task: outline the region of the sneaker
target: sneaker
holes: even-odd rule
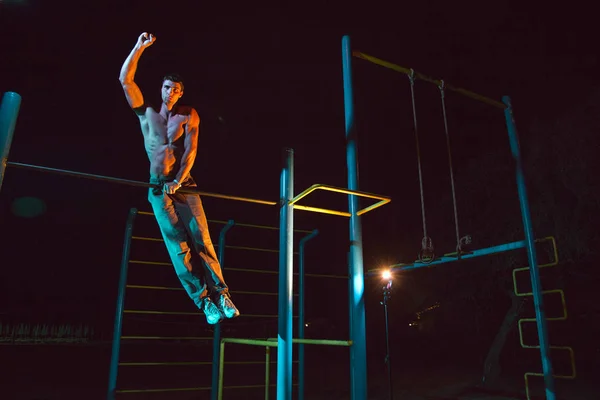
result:
[[[202,300],[200,308],[205,315],[208,323],[212,325],[216,324],[223,320],[224,316],[217,306],[209,297],[206,297]]]
[[[228,294],[221,294],[218,298],[218,302],[217,304],[220,311],[224,314],[226,318],[234,318],[240,315],[239,311],[233,303],[231,299]]]

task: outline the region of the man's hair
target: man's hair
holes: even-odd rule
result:
[[[184,85],[182,77],[180,75],[172,73],[173,74],[168,74],[163,77],[162,83],[164,83],[164,81],[169,80],[175,83],[179,83],[181,85],[181,89],[183,93],[184,87]]]

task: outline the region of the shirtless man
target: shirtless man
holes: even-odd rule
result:
[[[233,318],[238,316],[239,312],[231,300],[209,233],[207,221],[199,195],[177,192],[181,188],[195,188],[196,184],[190,174],[197,152],[200,119],[196,111],[192,107],[175,106],[185,90],[181,78],[175,75],[168,75],[163,78],[161,93],[162,102],[159,110],[154,109],[145,103],[142,93],[134,80],[138,62],[143,52],[157,40],[153,35],[144,32],[140,35],[136,44],[122,66],[120,73],[120,79],[127,101],[139,118],[146,151],[150,162],[150,183],[157,186],[149,190],[148,198],[161,231],[167,249],[177,274],[184,288],[195,303],[204,313],[209,324],[216,324],[225,318]]]

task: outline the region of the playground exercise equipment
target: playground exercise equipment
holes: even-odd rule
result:
[[[364,270],[363,265],[361,215],[388,202],[390,198],[359,191],[358,176],[357,134],[354,118],[354,99],[352,71],[352,56],[410,76],[412,81],[419,80],[435,84],[442,89],[442,100],[446,91],[452,91],[503,110],[507,127],[511,151],[515,164],[516,179],[525,240],[462,254],[457,215],[455,210],[455,223],[458,241],[455,255],[446,255],[438,259],[434,258],[432,241],[428,239],[424,217],[424,240],[422,244],[423,258],[411,267],[428,265],[480,255],[524,247],[527,251],[535,310],[546,399],[555,400],[554,380],[549,353],[548,335],[534,237],[517,132],[510,98],[506,96],[499,102],[466,90],[454,87],[411,70],[351,49],[350,36],[343,36],[342,41],[342,60],[345,118],[346,157],[347,165],[347,188],[328,187],[348,196],[348,211],[321,209],[298,205],[299,196],[293,197],[293,150],[287,150],[280,181],[280,198],[278,202],[265,201],[211,193],[197,192],[203,195],[280,207],[279,322],[277,345],[278,349],[277,400],[292,400],[291,368],[292,364],[292,308],[293,254],[291,246],[293,235],[293,209],[345,216],[349,218],[349,263],[350,353],[351,400],[367,400],[366,343],[364,293]],[[32,165],[8,162],[8,155],[22,98],[16,93],[9,92],[4,95],[0,109],[0,189],[7,165],[47,172],[62,173],[73,176],[144,187],[152,186],[147,183],[54,169]],[[381,200],[377,204],[361,211],[358,206],[358,197],[369,197]],[[395,269],[409,269],[410,265],[396,266]],[[124,256],[128,251],[127,244],[124,249]]]
[[[543,301],[543,292],[540,279],[529,203],[525,182],[523,165],[511,100],[508,96],[504,96],[500,102],[463,89],[448,85],[442,80],[432,78],[416,72],[412,69],[403,67],[356,50],[352,50],[349,37],[345,36],[342,42],[343,61],[345,82],[346,96],[346,111],[353,116],[352,106],[347,105],[352,100],[351,77],[351,64],[349,60],[352,56],[409,76],[411,87],[413,110],[413,127],[417,141],[417,153],[420,175],[420,153],[418,142],[414,88],[416,80],[434,84],[441,90],[442,100],[442,106],[448,151],[450,151],[445,104],[445,92],[451,91],[503,110],[508,133],[510,148],[515,164],[516,180],[525,240],[473,251],[466,253],[462,252],[462,245],[470,242],[470,237],[461,238],[459,234],[451,156],[449,154],[454,210],[454,217],[457,236],[457,244],[455,253],[446,254],[439,259],[434,257],[432,240],[427,236],[422,185],[422,178],[419,174],[424,234],[420,253],[417,262],[410,264],[400,264],[392,266],[391,271],[396,271],[423,267],[468,258],[505,251],[518,248],[525,248],[527,252],[535,310],[535,319],[537,326],[540,352],[545,389],[545,395],[548,400],[556,400],[553,371],[549,353],[550,348],[548,340],[547,321],[544,310]],[[355,398],[364,398],[360,396]]]

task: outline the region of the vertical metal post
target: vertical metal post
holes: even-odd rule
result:
[[[534,237],[524,174],[517,131],[510,97],[504,96],[503,101],[506,106],[505,115],[511,150],[515,163],[517,187],[526,241],[526,246],[528,258],[536,318],[541,357],[545,386],[546,400],[555,400],[555,395],[553,371],[552,365],[549,354],[549,344],[547,328],[547,323],[544,310],[542,288],[538,265],[537,261]]]
[[[5,92],[0,105],[0,189],[1,189],[6,168],[11,145],[21,102],[21,96],[14,92]]]
[[[386,353],[385,362],[387,368],[388,374],[388,391],[389,399],[393,400],[393,382],[392,375],[391,356],[389,334],[389,325],[388,306],[388,302],[391,296],[392,280],[391,277],[383,288],[383,301],[382,303],[384,307],[385,327]]]
[[[265,349],[266,353],[265,354],[265,400],[269,400],[270,382],[270,347],[266,345]]]
[[[310,234],[302,238],[299,243],[299,297],[298,330],[298,338],[303,339],[304,337],[305,329],[305,253],[304,251],[306,242],[314,238],[318,234],[318,230],[314,230]],[[304,400],[305,378],[304,372],[305,370],[305,361],[304,344],[300,343],[298,346],[298,358],[299,362],[298,379],[298,400]]]
[[[116,395],[117,376],[118,370],[123,315],[127,277],[134,220],[138,209],[132,208],[129,213],[125,233],[120,274],[114,327],[111,360],[109,375],[109,381],[107,399],[114,400]]]
[[[277,400],[292,400],[292,345],[293,333],[292,329],[293,293],[293,207],[290,202],[293,198],[293,149],[284,149],[284,164],[281,175],[280,184],[280,246],[279,269],[279,292],[278,325],[277,378]]]
[[[211,397],[212,400],[218,400],[219,365],[218,362],[220,355],[221,327],[220,323],[214,326],[213,335],[213,353],[212,374]],[[227,224],[222,229],[219,236],[218,249],[218,259],[222,269],[224,265],[225,239],[227,232],[233,227],[235,223],[233,220],[229,220]]]
[[[354,195],[349,195],[349,211],[351,215],[349,230],[349,273],[351,290],[349,295],[350,311],[350,339],[353,343],[350,349],[350,366],[351,400],[367,400],[366,340],[364,293],[364,275],[361,226],[360,217],[356,214],[358,210],[358,198]],[[344,91],[345,119],[346,149],[347,160],[348,190],[359,190],[358,183],[358,170],[357,137],[355,124],[353,88],[352,81],[352,50],[349,36],[343,36],[342,42],[343,85]]]
[[[219,360],[218,389],[218,400],[222,400],[223,396],[224,378],[223,380],[224,374],[224,360],[225,342],[221,340],[220,347],[220,354],[221,356]]]

